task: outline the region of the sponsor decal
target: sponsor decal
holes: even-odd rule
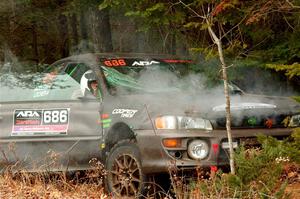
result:
[[[102,120],[103,119],[105,119],[109,118],[109,114],[104,113],[104,114],[101,115]]]
[[[104,149],[106,147],[105,143],[101,143],[103,144],[100,144],[100,149]]]
[[[124,59],[110,59],[112,60],[107,60],[103,61],[103,64],[106,66],[111,67],[122,66],[126,66],[126,63]]]
[[[264,109],[268,108],[266,109],[271,109],[276,108],[276,105],[271,104],[259,103],[238,103],[236,104],[232,104],[230,107],[231,110],[242,110],[259,109],[264,108]],[[213,109],[213,111],[225,111],[225,109],[226,105],[224,103],[223,105],[217,106],[216,105]]]
[[[42,85],[34,89],[34,93],[33,96],[34,98],[43,97],[48,95],[50,91],[50,85]]]
[[[257,123],[257,121],[256,117],[250,117],[247,121],[248,124],[252,126],[256,125]]]
[[[265,125],[266,127],[271,128],[272,128],[272,127],[275,122],[273,119],[269,118],[267,120],[266,118]]]
[[[49,90],[41,89],[35,89],[34,91],[33,98],[43,97],[48,95],[49,94]]]
[[[66,135],[68,130],[69,122],[69,116],[70,108],[59,108],[55,109],[30,109],[14,110],[14,120],[11,136],[27,136],[40,135],[38,136],[47,135]]]
[[[120,114],[121,116],[121,118],[132,118],[138,110],[130,109],[114,109],[112,112],[112,114]]]
[[[102,127],[105,128],[109,128],[111,124],[112,120],[109,118],[109,114],[108,114],[104,113],[106,114],[101,114],[101,118],[99,122],[101,125],[102,123]]]
[[[160,62],[154,61],[134,61],[132,65],[133,66],[149,66],[155,64],[160,64]]]
[[[103,129],[104,128],[109,128],[112,121],[111,119],[106,119],[102,120]]]

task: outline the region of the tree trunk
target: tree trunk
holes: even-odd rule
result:
[[[227,71],[227,67],[225,62],[223,52],[221,40],[218,38],[210,26],[209,22],[207,21],[208,26],[208,30],[212,38],[214,43],[217,45],[218,49],[219,56],[222,68],[222,75],[224,83],[224,92],[226,100],[226,123],[227,135],[229,144],[230,162],[230,166],[231,174],[235,174],[234,158],[234,154],[232,141],[231,126],[231,122],[230,103],[230,99],[228,85]]]
[[[147,33],[140,31],[139,30],[136,34],[136,40],[135,45],[136,43],[136,49],[134,49],[135,52],[142,53],[146,51],[147,51],[146,46],[146,36],[145,34]]]
[[[95,47],[97,51],[102,52],[112,52],[113,50],[112,39],[111,32],[110,19],[109,14],[109,10],[106,9],[102,10],[97,9],[96,11],[95,9],[95,14],[93,18],[93,25],[94,23],[93,30],[93,39],[95,43]]]
[[[70,18],[71,23],[72,39],[72,47],[75,48],[73,49],[77,51],[78,46],[79,42],[78,27],[77,29],[78,22],[76,14],[72,14],[72,16]]]
[[[171,41],[172,39],[171,43],[171,47],[170,52],[172,55],[176,55],[177,50],[176,39],[176,35],[174,32],[171,37]]]
[[[68,21],[66,16],[62,14],[60,14],[58,18],[59,24],[59,32],[61,41],[60,52],[62,57],[67,57],[69,54],[69,41],[68,34],[69,36],[68,25]]]
[[[55,53],[53,53],[52,46],[57,46],[53,43],[55,42],[45,42],[42,46],[42,48],[39,53],[41,57],[41,53],[42,55],[42,63],[51,63],[55,61],[56,61]],[[48,32],[52,29],[50,27],[49,29],[49,24],[47,23],[46,22],[42,28],[42,34],[43,34],[49,37],[52,34]],[[53,41],[53,38],[52,40],[49,41]]]
[[[32,46],[33,54],[32,52],[33,57],[33,61],[35,61],[36,65],[36,71],[39,72],[39,66],[38,68],[39,60],[39,56],[38,45],[38,41],[37,37],[38,39],[37,33],[36,22],[33,21],[31,26],[32,32]]]
[[[84,12],[86,11],[82,10],[80,14],[80,29],[81,39],[80,37],[81,41],[81,45],[79,50],[82,51],[87,51],[85,50],[89,49],[88,38],[88,29],[86,21],[86,17]]]
[[[16,50],[13,48],[16,46],[15,43],[14,39],[15,23],[15,19],[16,15],[15,11],[16,9],[16,5],[15,0],[10,0],[10,8],[11,8],[10,12],[7,23],[8,22],[7,26],[8,32],[7,38],[8,40],[7,44],[8,50],[12,51]]]

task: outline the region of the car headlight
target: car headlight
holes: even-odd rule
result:
[[[289,126],[292,127],[296,127],[300,126],[300,114],[298,115],[293,115],[290,120]]]
[[[155,119],[155,125],[157,129],[196,129],[211,130],[213,129],[211,124],[210,121],[202,118],[191,117],[181,116],[162,116]]]

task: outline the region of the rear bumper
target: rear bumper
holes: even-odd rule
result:
[[[208,168],[211,166],[224,166],[228,165],[228,156],[227,149],[222,149],[222,143],[227,142],[227,134],[226,130],[215,130],[211,131],[195,130],[178,131],[172,130],[156,130],[155,132],[152,130],[136,130],[138,145],[140,149],[143,169],[145,173],[154,173],[167,172],[175,168],[188,169],[193,169],[197,167]],[[260,134],[272,136],[280,138],[286,137],[290,135],[293,129],[283,128],[281,129],[244,129],[232,130],[233,141],[238,143],[238,145],[242,144],[247,144],[247,138],[254,138]],[[187,150],[190,141],[197,139],[205,140],[209,147],[209,151],[207,157],[202,160],[195,160],[189,157]],[[181,147],[169,148],[163,146],[162,141],[167,138],[179,138],[181,141]],[[252,142],[254,139],[248,139]]]

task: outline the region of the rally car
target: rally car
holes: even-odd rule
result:
[[[190,74],[191,68],[196,66],[192,60],[168,56],[137,54],[133,55],[119,54],[85,54],[65,58],[54,63],[44,73],[34,74],[17,74],[9,73],[0,75],[0,146],[1,154],[0,165],[2,169],[12,164],[15,170],[41,171],[84,170],[91,168],[89,161],[94,158],[101,160],[107,170],[106,185],[108,191],[121,195],[135,196],[144,190],[146,178],[149,174],[167,172],[172,167],[183,169],[192,169],[196,167],[228,166],[228,144],[225,126],[225,105],[222,87],[218,87],[207,89],[201,75]],[[299,104],[289,98],[246,94],[234,84],[230,84],[232,119],[233,146],[252,144],[258,134],[270,135],[279,138],[289,137],[293,128],[300,125]]]

